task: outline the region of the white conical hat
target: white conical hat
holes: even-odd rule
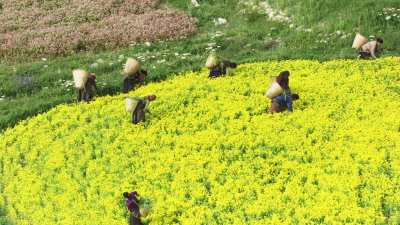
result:
[[[139,71],[140,67],[140,63],[135,59],[131,58],[128,58],[126,63],[124,67],[123,74],[126,76],[132,75]]]
[[[77,89],[83,89],[85,85],[88,78],[89,74],[87,71],[79,69],[74,69],[72,73],[73,73],[73,77],[75,86]]]

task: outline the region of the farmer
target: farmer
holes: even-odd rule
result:
[[[134,59],[130,58],[128,58],[127,62],[126,62],[123,74],[124,74],[123,85],[123,93],[126,93],[133,89],[135,86],[143,83],[147,75],[147,71],[142,69],[140,69],[140,65],[138,61]]]
[[[271,97],[271,106],[269,110],[270,113],[280,112],[285,111],[286,107],[289,112],[292,112],[293,108],[292,107],[292,101],[300,98],[297,94],[291,94],[291,92],[289,86],[289,75],[290,75],[289,71],[282,71],[276,78],[276,82],[280,87],[282,92],[279,95],[275,96],[268,96]]]
[[[140,97],[132,97],[130,98],[132,105],[132,123],[136,124],[142,121],[145,121],[145,113],[150,113],[149,108],[148,110],[150,102],[155,100],[157,96],[153,95],[148,95],[150,96]]]
[[[209,77],[209,78],[213,78],[221,76],[226,75],[229,68],[232,68],[233,69],[237,67],[237,64],[233,62],[227,61],[229,60],[224,60],[221,62],[219,62],[219,61],[215,55],[210,55],[207,60],[206,63],[206,67],[210,70]]]
[[[129,224],[132,225],[142,225],[142,223],[140,219],[141,216],[139,204],[139,200],[138,198],[139,194],[135,191],[134,192],[128,193],[129,192],[124,192],[123,195],[125,199],[125,205],[129,211],[130,213],[129,220]]]
[[[77,96],[77,100],[78,102],[83,101],[89,102],[94,96],[97,89],[96,84],[96,75],[92,73],[89,73],[83,70],[74,70],[73,72],[75,85],[78,91]]]
[[[377,58],[375,54],[379,53],[383,44],[383,39],[381,38],[377,38],[376,40],[365,43],[367,44],[362,45],[360,49],[358,58],[364,59],[368,59],[371,57],[375,59]]]

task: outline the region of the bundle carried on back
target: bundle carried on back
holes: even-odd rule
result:
[[[278,83],[276,80],[276,77],[275,77],[271,79],[271,83],[265,94],[268,98],[272,99],[277,96],[283,93],[283,89]]]
[[[126,97],[125,102],[125,106],[126,112],[131,113],[134,111],[137,105],[138,101],[135,99],[131,97]]]
[[[139,71],[140,67],[140,63],[135,59],[131,58],[128,58],[126,64],[124,66],[123,75],[125,76],[129,76],[134,74]]]
[[[73,76],[75,87],[78,89],[82,89],[84,88],[88,78],[89,74],[87,71],[79,69],[75,69],[77,70],[73,70]]]
[[[146,218],[149,214],[150,210],[147,208],[140,208],[140,213],[141,217]]]
[[[216,55],[212,54],[207,58],[207,60],[205,66],[208,68],[212,68],[218,65],[218,59]]]
[[[356,49],[360,49],[362,46],[368,42],[368,39],[359,33],[357,33],[354,39],[353,43],[352,48]]]

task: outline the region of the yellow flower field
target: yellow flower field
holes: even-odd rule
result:
[[[151,209],[151,215],[144,221],[148,224],[187,224],[191,225],[210,224],[400,224],[400,58],[386,58],[375,61],[336,60],[322,63],[315,61],[274,61],[241,65],[232,76],[209,80],[206,71],[190,72],[166,81],[147,85],[129,94],[129,96],[155,93],[159,97],[150,106],[151,113],[144,124],[131,125],[129,114],[124,111],[124,95],[103,97],[89,103],[62,105],[28,120],[0,134],[0,224],[36,225],[43,224],[77,225],[90,224],[118,225],[127,224],[127,214],[121,192],[137,190]],[[270,78],[283,70],[291,71],[290,85],[294,93],[299,93],[301,100],[294,102],[294,113],[266,114],[269,102],[264,95]]]

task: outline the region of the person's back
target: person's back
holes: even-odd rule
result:
[[[383,43],[383,39],[381,38],[377,38],[376,40],[367,42],[366,44],[362,45],[359,53],[359,57],[363,59],[367,59],[371,57],[375,59],[377,58],[376,54],[379,53],[381,47]]]
[[[78,92],[77,100],[78,102],[82,101],[82,100],[87,102],[91,100],[94,96],[97,89],[96,82],[96,75],[91,73],[92,74],[89,74],[86,82],[83,89],[79,89]]]
[[[127,193],[129,192],[124,192],[123,195],[125,199],[125,205],[129,212],[130,212],[129,223],[131,225],[142,225],[140,218],[141,217],[140,213],[139,200],[137,197],[138,197],[138,193],[135,191],[136,192]]]
[[[123,93],[127,93],[135,87],[135,86],[143,83],[147,75],[147,71],[142,69],[133,74],[128,76],[125,76],[123,82]]]

